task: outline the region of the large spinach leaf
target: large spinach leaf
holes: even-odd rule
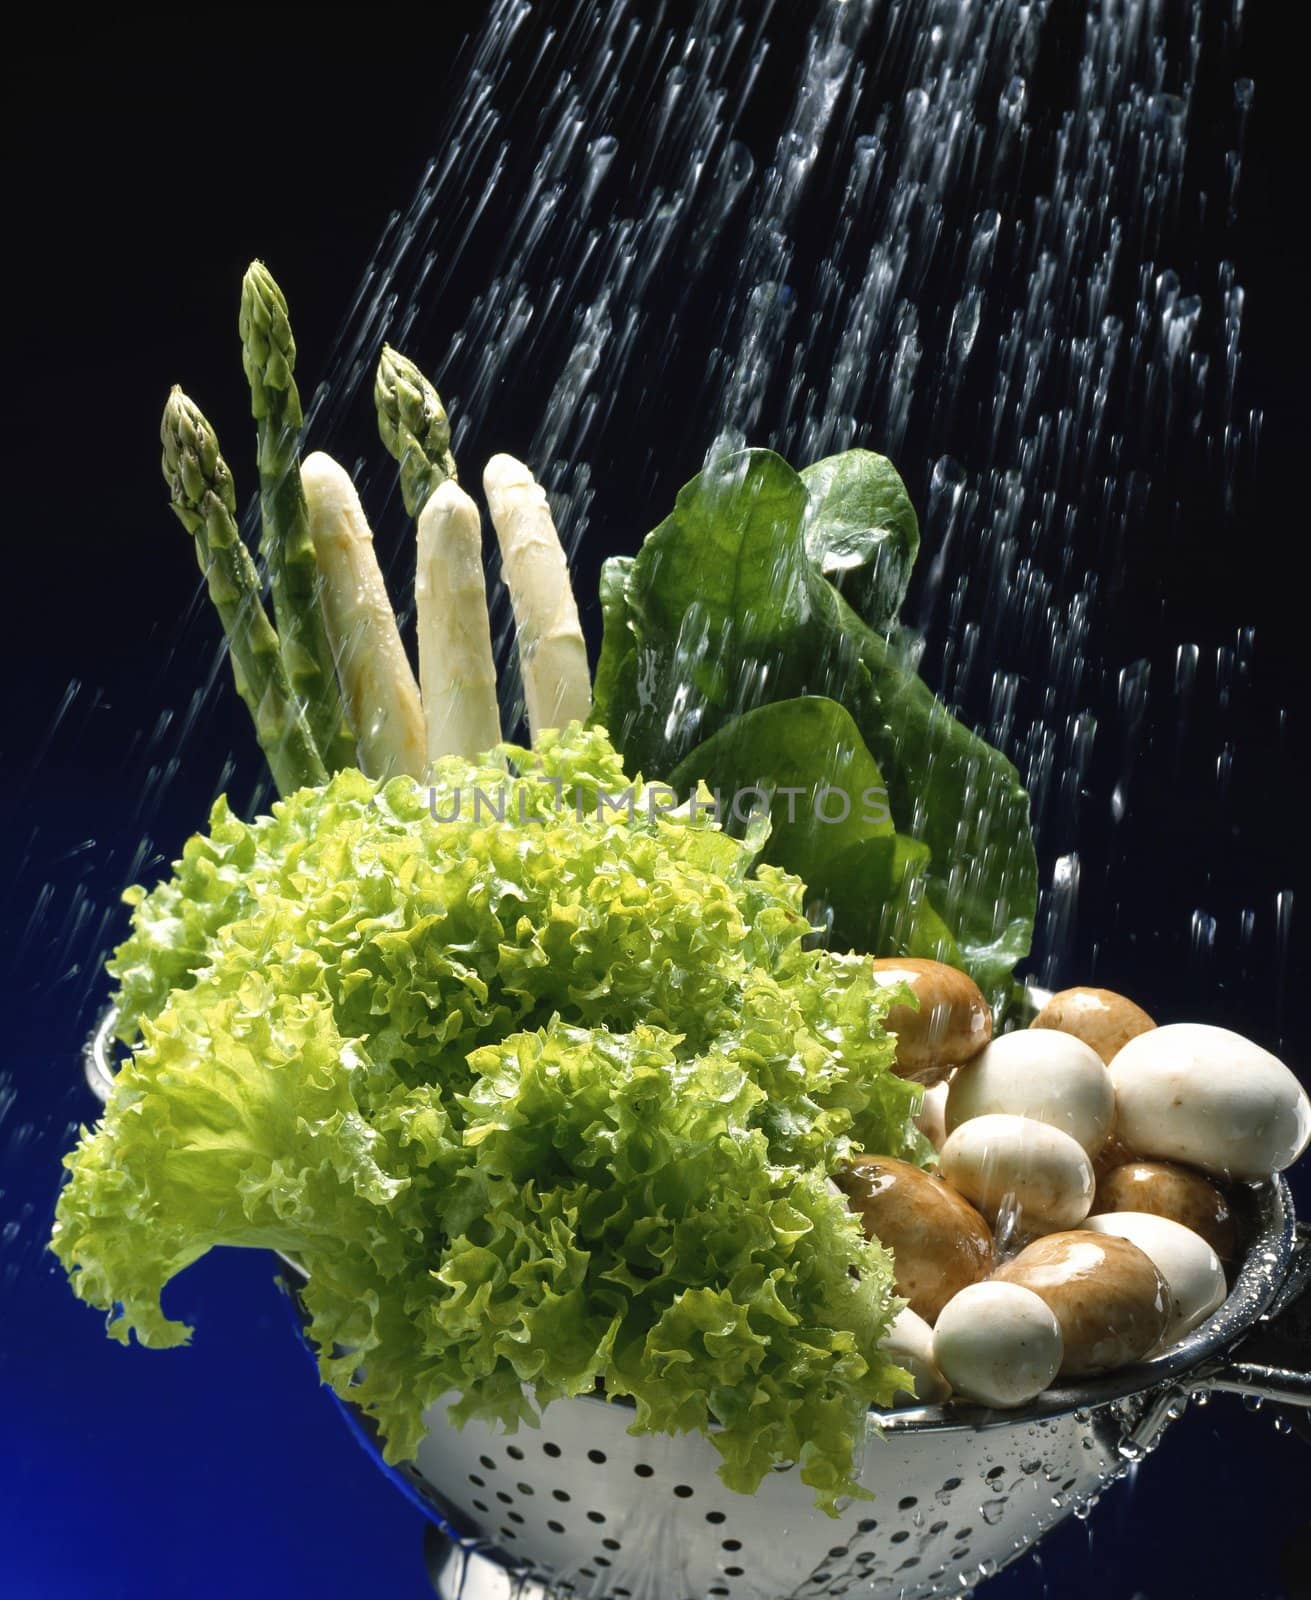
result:
[[[761,858],[786,867],[808,884],[808,912],[817,922],[826,922],[835,946],[869,950],[888,949],[959,962],[960,952],[948,929],[929,904],[922,879],[930,856],[926,845],[894,830],[886,782],[848,711],[834,700],[814,695],[769,704],[738,716],[697,747],[670,774],[669,783],[682,795],[702,781],[715,792],[725,828],[744,835],[759,811],[768,811],[770,827]]]
[[[906,592],[920,543],[917,517],[901,477],[887,458],[867,450],[853,449],[810,465],[799,474],[809,495],[804,541],[810,558],[868,625],[883,630],[895,620]]]
[[[857,595],[866,615],[847,602],[823,573],[824,552],[852,547],[860,483],[871,484],[869,463],[846,467],[839,456],[807,482],[773,452],[751,449],[715,460],[678,494],[673,512],[649,535],[636,558],[608,563],[602,587],[605,637],[596,688],[596,709],[632,771],[684,784],[704,776],[714,787],[781,776],[814,762],[813,784],[834,783],[838,764],[868,760],[880,771],[889,793],[893,828],[921,845],[884,869],[887,833],[856,841],[834,835],[784,833],[775,856],[830,899],[836,931],[852,928],[843,876],[884,897],[856,929],[865,948],[950,952],[1000,1004],[1013,967],[1029,949],[1036,899],[1036,868],[1025,793],[1012,764],[952,716],[919,678],[894,629],[869,625],[904,588],[905,577],[872,557]],[[831,713],[801,712],[750,724],[739,738],[715,738],[758,709],[808,697],[838,702],[864,747],[847,758]],[[916,544],[902,515],[899,533],[869,549],[900,549],[907,569]],[[883,464],[877,472],[886,504],[897,503]]]
[[[831,698],[808,696],[768,704],[734,719],[694,749],[669,775],[670,786],[685,794],[701,779],[717,794],[723,825],[739,835],[746,830],[753,807],[768,808],[771,830],[761,855],[802,877],[820,913],[831,915],[834,941],[859,948],[878,930],[881,908],[891,903],[907,859],[898,850],[884,779],[848,712]]]

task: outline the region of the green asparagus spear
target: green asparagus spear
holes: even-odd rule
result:
[[[221,455],[215,431],[193,403],[175,386],[166,405],[161,426],[162,466],[176,516],[194,537],[197,557],[227,638],[236,686],[252,715],[257,736],[281,794],[326,782],[326,770],[302,709],[292,691],[279,640],[262,604],[258,574],[237,526],[235,493],[229,470]]]
[[[298,458],[303,415],[294,375],[296,351],[284,296],[264,265],[256,260],[243,278],[239,324],[245,370],[252,395],[252,413],[258,424],[258,459],[262,529],[261,554],[267,566],[276,624],[292,689],[304,708],[310,729],[329,773],[356,762],[355,739],[345,715],[318,595],[319,576],[309,529]]]
[[[389,346],[384,345],[376,374],[374,393],[380,436],[386,448],[399,463],[402,495],[408,513],[416,519],[430,495],[443,481],[458,479],[455,461],[450,449],[450,427],[438,392],[413,363]]]

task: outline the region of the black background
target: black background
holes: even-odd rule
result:
[[[181,380],[225,432],[237,433],[248,412],[236,341],[236,288],[248,260],[266,258],[293,300],[304,390],[312,390],[370,251],[391,212],[406,203],[422,172],[460,36],[483,8],[446,4],[430,14],[289,11],[211,13],[194,22],[166,16],[67,30],[10,51],[5,68],[4,198],[8,217],[2,556],[4,933],[18,1107],[30,1134],[6,1148],[5,1206],[24,1219],[24,1276],[54,1305],[36,1242],[53,1196],[61,1131],[91,1108],[72,1084],[71,1052],[99,993],[94,965],[117,889],[143,868],[132,855],[144,830],[167,854],[196,823],[213,790],[219,752],[240,751],[233,789],[249,793],[257,768],[232,694],[215,695],[197,737],[197,761],[164,787],[142,777],[153,756],[140,734],[161,706],[180,707],[213,665],[208,619],[184,628],[197,589],[193,560],[165,506],[158,470],[157,418],[169,384]],[[1257,84],[1239,204],[1238,279],[1247,288],[1241,397],[1264,414],[1256,471],[1245,472],[1234,517],[1198,509],[1195,538],[1150,519],[1140,528],[1099,646],[1112,662],[1159,657],[1187,639],[1212,654],[1243,626],[1256,630],[1252,666],[1236,705],[1200,704],[1182,760],[1163,722],[1144,728],[1131,819],[1106,878],[1087,885],[1069,968],[1129,989],[1162,1012],[1230,1023],[1305,1063],[1304,940],[1295,915],[1291,944],[1274,937],[1273,893],[1301,889],[1306,772],[1300,719],[1307,688],[1303,560],[1306,532],[1305,96],[1280,7],[1255,5],[1246,22],[1240,63]],[[1311,1463],[1298,1443],[1213,1412],[1190,1421],[1196,1448],[1172,1440],[1175,1485],[1137,1494],[1151,1537],[1125,1516],[1093,1525],[1116,1555],[1103,1594],[1308,1593],[1289,1492]],[[234,1532],[211,1592],[296,1593],[291,1567]],[[1161,1557],[1164,1519],[1190,1523],[1203,1494],[1231,1553],[1216,1567]],[[1045,1557],[1049,1594],[1085,1593],[1083,1530]],[[146,1559],[133,1573],[112,1568],[106,1594],[211,1593],[199,1581],[176,1588]],[[793,68],[809,7],[779,7],[774,72]],[[1054,96],[1077,60],[1077,7],[1042,65]],[[696,463],[688,462],[610,543],[631,549]],[[9,1392],[38,1378],[22,1364],[42,1342],[30,1328],[0,1365]],[[4,1542],[58,1566],[60,1541],[4,1522]],[[369,1529],[355,1529],[338,1566],[342,1595],[368,1566]],[[1100,805],[1081,816],[1078,846],[1091,862],[1107,857]],[[148,1492],[159,1447],[147,1424],[127,1477]],[[78,1360],[99,1331],[79,1307],[59,1340]],[[14,1468],[33,1493],[59,1499],[78,1474],[36,1480],[19,1452]],[[1203,903],[1221,930],[1210,954],[1193,947],[1191,912]],[[1234,781],[1217,799],[1212,765],[1225,740],[1235,746]],[[764,80],[749,124],[765,142],[777,92]],[[243,1512],[214,1469],[214,1510]],[[604,550],[588,546],[579,563],[583,596]],[[43,1592],[82,1593],[71,1563]],[[1042,1593],[1034,1569],[997,1593]],[[1240,912],[1259,905],[1255,938],[1238,937]],[[513,396],[497,448],[516,448]],[[1255,1531],[1260,1555],[1236,1553]],[[275,63],[298,63],[290,83]]]

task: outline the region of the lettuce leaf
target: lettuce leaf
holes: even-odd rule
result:
[[[898,995],[875,985],[864,961],[811,947],[801,883],[713,824],[708,805],[671,815],[639,784],[630,787],[604,730],[573,728],[533,753],[506,746],[481,763],[444,760],[428,792],[401,778],[380,787],[349,771],[277,803],[271,816],[245,825],[219,804],[209,834],[190,841],[170,883],[134,897],[133,931],[114,958],[132,1051],[100,1120],[69,1155],[52,1244],[80,1297],[108,1313],[113,1336],[166,1347],[190,1336],[160,1303],[169,1279],[216,1245],[278,1248],[306,1267],[309,1329],[324,1380],[376,1418],[393,1461],[414,1453],[426,1406],[454,1390],[457,1416],[531,1424],[544,1404],[597,1389],[632,1404],[634,1431],[697,1428],[712,1433],[727,1484],[749,1491],[776,1462],[795,1459],[825,1508],[855,1490],[851,1461],[870,1405],[887,1404],[904,1378],[878,1348],[896,1306],[887,1252],[864,1238],[828,1175],[861,1149],[922,1158],[911,1120],[920,1092],[894,1076],[882,1017]]]

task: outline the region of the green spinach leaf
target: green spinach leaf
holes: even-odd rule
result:
[[[852,449],[809,466],[799,474],[810,495],[805,530],[806,548],[813,562],[869,626],[882,631],[896,619],[907,589],[920,541],[917,517],[901,477],[887,458],[865,449]]]
[[[822,571],[825,550],[850,547],[867,466],[824,463],[809,484],[772,451],[748,450],[716,459],[678,494],[673,512],[649,536],[635,559],[608,564],[602,592],[606,636],[596,688],[596,716],[607,725],[630,771],[684,785],[698,777],[729,786],[745,771],[778,787],[813,760],[812,784],[831,783],[843,762],[872,762],[889,789],[891,836],[910,835],[922,848],[888,858],[887,832],[854,841],[837,832],[781,833],[775,856],[831,900],[836,931],[852,926],[845,878],[879,899],[877,926],[868,911],[850,942],[869,948],[939,954],[964,966],[997,1005],[1005,1003],[1012,968],[1028,951],[1036,904],[1036,867],[1025,792],[1012,763],[952,716],[919,677],[896,629],[879,630],[838,592]],[[812,709],[750,724],[736,740],[718,736],[761,709],[804,699],[836,701],[863,742],[863,755],[844,756],[851,734]],[[904,581],[883,588],[884,604],[874,605],[882,559],[872,562],[862,604],[876,617]],[[908,562],[914,544],[903,516],[897,538]],[[807,738],[790,755],[785,743],[804,725]],[[830,506],[836,532],[823,531]]]

